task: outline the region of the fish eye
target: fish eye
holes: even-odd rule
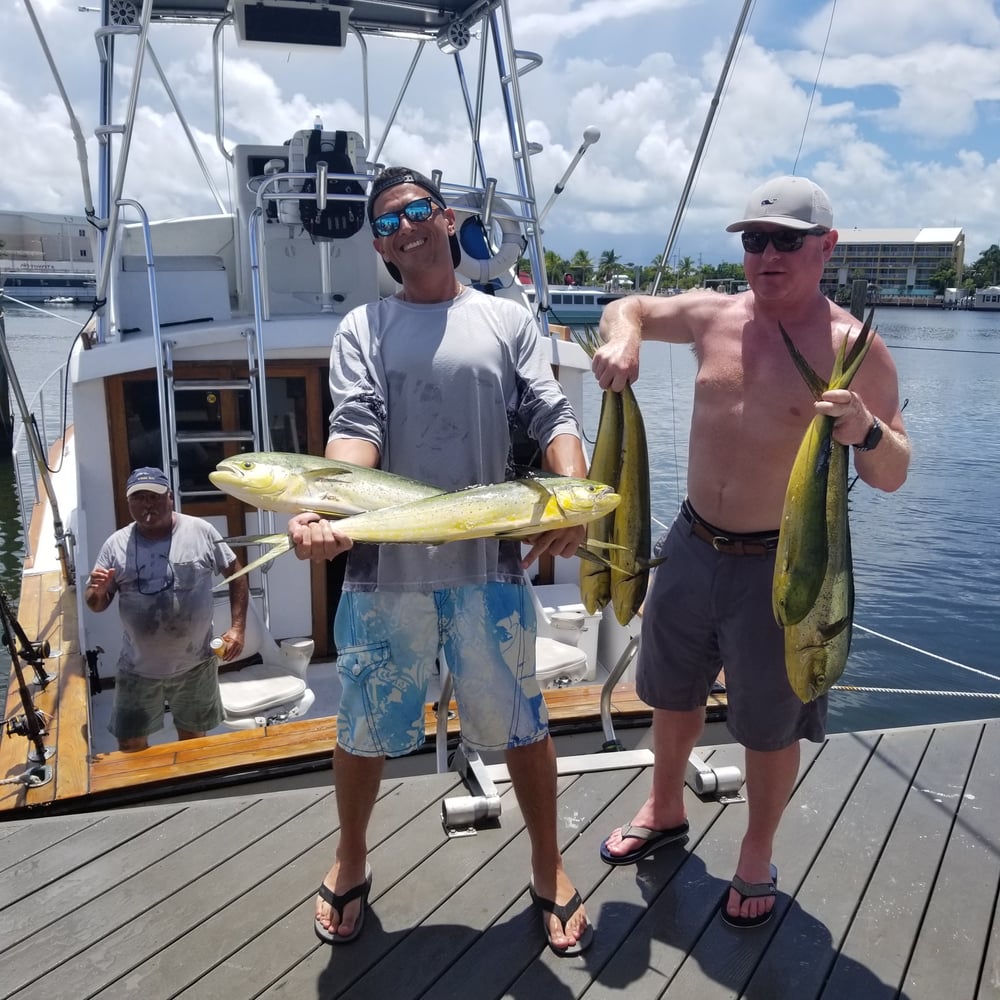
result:
[[[248,471],[254,469],[255,463],[251,461],[244,461],[240,463],[240,468]]]

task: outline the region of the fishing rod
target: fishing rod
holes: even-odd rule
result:
[[[43,640],[36,642],[31,641],[17,619],[10,611],[10,600],[4,588],[0,587],[0,599],[9,612],[11,630],[20,643],[19,654],[34,670],[37,686],[43,691],[53,678],[45,669],[45,659],[51,655],[51,649],[48,640]]]
[[[45,745],[42,737],[47,731],[47,721],[45,715],[35,707],[24,677],[16,642],[14,636],[21,630],[12,611],[6,592],[0,588],[0,624],[2,628],[2,640],[9,650],[24,714],[7,718],[7,735],[25,735],[33,745],[27,759],[33,766],[11,780],[33,787],[41,786],[52,780],[52,770],[45,762],[54,752],[52,748]]]

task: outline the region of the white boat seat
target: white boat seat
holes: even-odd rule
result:
[[[273,665],[261,663],[248,666],[236,671],[221,674],[219,680],[226,715],[240,716],[257,713],[274,706],[299,699],[307,688],[304,678],[289,674],[275,673]]]
[[[536,677],[540,686],[545,687],[558,683],[563,684],[584,678],[587,672],[588,664],[587,654],[583,649],[545,636],[539,636],[536,640]]]
[[[306,673],[315,647],[313,639],[304,637],[285,639],[276,642],[264,626],[252,602],[248,608],[244,652],[247,656],[260,655],[262,662],[219,673],[219,684],[224,713],[223,724],[231,728],[248,729],[266,726],[273,720],[297,718],[305,715],[316,699],[308,685]]]

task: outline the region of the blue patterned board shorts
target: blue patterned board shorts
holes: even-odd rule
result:
[[[652,708],[689,712],[704,705],[715,677],[724,665],[728,705],[727,725],[734,738],[746,748],[761,751],[778,751],[802,739],[820,743],[825,737],[827,695],[804,705],[789,685],[785,667],[783,630],[776,624],[771,604],[775,551],[761,556],[725,554],[692,534],[690,525],[680,515],[655,546],[654,555],[667,559],[655,572],[644,607],[636,681],[637,694]]]
[[[193,668],[173,677],[162,679],[150,678],[119,670],[116,676],[114,700],[108,730],[120,740],[133,739],[147,736],[162,729],[164,724],[164,703],[168,702],[175,726],[190,732],[208,732],[222,723],[223,711],[218,681],[218,659],[213,655]]]
[[[357,756],[399,756],[416,750],[424,741],[426,697],[441,651],[452,675],[464,743],[478,750],[498,750],[536,743],[547,735],[547,710],[535,677],[536,616],[526,586],[492,582],[420,593],[343,592],[335,619],[334,634],[338,652],[337,666],[343,689],[338,718],[338,745]]]

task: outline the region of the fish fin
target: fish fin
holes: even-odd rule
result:
[[[587,543],[588,548],[592,549],[597,548],[611,550],[611,549],[626,552],[628,551],[627,547],[612,542],[593,539],[588,538]]]
[[[818,630],[825,643],[837,636],[846,628],[852,626],[852,617],[849,613],[837,621],[826,625],[820,625]]]
[[[600,565],[606,568],[612,569],[613,565],[607,557],[601,555],[588,546],[579,546],[575,553],[580,559]]]
[[[281,536],[262,536],[265,537],[278,538],[279,540],[273,543],[268,551],[239,570],[227,577],[213,588],[213,592],[225,588],[234,580],[248,574],[253,570],[274,559],[290,550],[292,546],[291,538],[286,534]]]
[[[865,357],[873,341],[871,334],[871,324],[875,310],[872,309],[854,342],[847,356],[842,372],[838,373],[838,377],[831,381],[831,388],[848,388],[853,378]]]
[[[339,479],[343,479],[349,477],[354,474],[355,469],[347,466],[339,466],[335,463],[327,467],[318,468],[304,471],[301,474],[304,479],[309,480],[321,480],[330,478]]]
[[[801,376],[815,398],[819,399],[828,387],[828,383],[819,376],[801,353],[800,353],[781,323],[779,322],[778,327],[787,349]]]
[[[274,545],[283,539],[287,539],[287,532],[262,535],[253,535],[231,536],[221,539],[227,544],[232,547],[241,547],[249,545]]]
[[[871,332],[871,327],[874,315],[874,306],[869,311],[869,312],[859,333],[846,358],[846,365],[849,366],[855,361],[857,354],[863,350]]]

